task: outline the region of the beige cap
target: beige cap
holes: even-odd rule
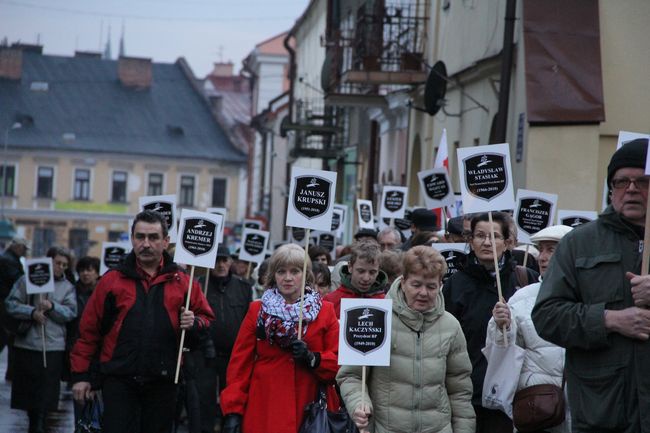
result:
[[[549,226],[530,236],[531,241],[536,244],[542,241],[553,241],[558,242],[569,232],[574,229],[568,226],[562,225],[555,225],[553,226]]]

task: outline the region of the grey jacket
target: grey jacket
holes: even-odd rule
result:
[[[650,433],[650,375],[647,370],[650,363],[650,342],[633,339],[606,330],[604,322],[604,309],[619,310],[634,306],[630,284],[625,277],[626,270],[639,275],[642,257],[639,233],[628,226],[610,206],[597,220],[579,227],[565,236],[558,246],[542,284],[532,315],[533,323],[542,338],[566,349],[566,371],[568,396],[572,414],[572,427],[574,432],[593,432]]]
[[[55,289],[53,293],[44,294],[43,298],[52,301],[53,309],[46,314],[48,318],[45,325],[45,346],[47,351],[64,351],[66,341],[66,323],[71,321],[77,316],[77,306],[74,286],[67,279],[55,280]],[[16,282],[5,302],[7,313],[17,319],[29,320],[36,307],[29,302],[31,297],[26,294],[25,276],[21,276]],[[42,339],[42,333],[43,327],[33,321],[29,330],[25,335],[16,336],[14,345],[20,348],[37,351],[41,351],[43,346]],[[33,295],[36,303],[39,295]]]
[[[466,349],[465,339],[458,321],[449,313],[445,312],[443,296],[439,293],[435,308],[425,313],[420,313],[408,308],[402,289],[400,276],[392,285],[386,297],[393,300],[393,315],[391,335],[391,355],[389,367],[368,367],[367,394],[372,413],[370,429],[376,433],[431,433],[436,432],[473,433],[475,429],[475,416],[471,401],[472,394],[471,365]],[[336,377],[346,406],[351,414],[360,403],[361,391],[361,366],[342,366]]]

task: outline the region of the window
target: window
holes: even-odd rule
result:
[[[119,171],[114,171],[112,179],[112,201],[115,202],[126,203],[127,179],[127,172]]]
[[[227,179],[223,178],[213,178],[212,187],[212,207],[226,207],[226,195]]]
[[[38,227],[34,229],[31,253],[32,257],[40,257],[45,255],[47,251],[51,246],[56,244],[56,235],[54,230],[50,228],[42,228]]]
[[[90,169],[75,169],[74,190],[74,200],[86,200],[86,201],[90,199]]]
[[[163,174],[159,173],[149,173],[148,190],[148,194],[146,194],[150,196],[159,195],[163,195]]]
[[[0,166],[0,195],[11,196],[15,196],[15,166],[5,165],[7,166]],[[7,173],[6,180],[4,174],[5,168]]]
[[[74,252],[76,258],[80,258],[86,256],[88,252],[89,247],[88,234],[88,230],[84,229],[70,229],[69,234],[69,249]]]
[[[53,167],[38,167],[37,172],[37,187],[36,196],[39,198],[53,198],[53,179],[54,171]]]
[[[179,206],[194,206],[194,194],[195,180],[194,176],[181,176],[180,185],[180,193]]]

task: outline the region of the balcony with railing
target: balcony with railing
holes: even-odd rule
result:
[[[306,157],[330,159],[335,159],[341,157],[347,138],[349,117],[345,112],[345,108],[326,105],[322,98],[313,100],[296,100],[295,105],[296,123],[290,123],[288,116],[282,123],[280,132],[286,134],[290,132],[294,134],[294,147],[290,150],[291,157]]]
[[[333,29],[330,39],[326,41],[327,52],[322,74],[324,90],[330,95],[362,95],[368,98],[384,95],[403,87],[421,83],[426,80],[424,52],[426,42],[427,10],[426,2],[419,2],[393,4],[387,2],[374,7],[361,6],[355,15],[341,21],[338,29]]]

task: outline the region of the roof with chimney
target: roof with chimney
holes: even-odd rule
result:
[[[9,148],[43,150],[98,151],[111,153],[182,158],[199,158],[240,163],[246,161],[246,156],[236,148],[211,113],[209,103],[201,93],[188,66],[182,58],[172,64],[152,63],[150,59],[123,57],[117,60],[106,60],[94,53],[79,53],[74,57],[67,57],[41,54],[42,46],[0,49],[0,128],[5,129],[18,120],[25,126],[10,133]]]

